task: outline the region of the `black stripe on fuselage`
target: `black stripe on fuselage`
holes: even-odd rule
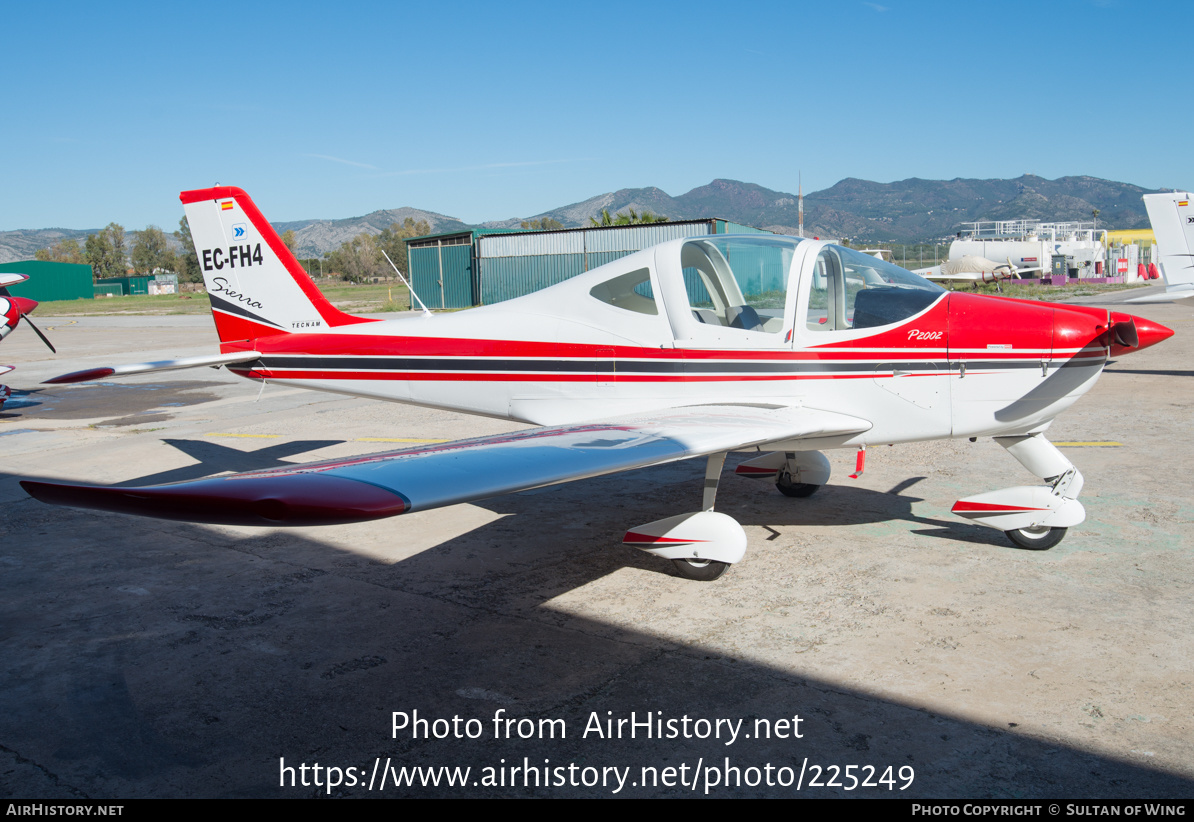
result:
[[[945,372],[958,363],[913,361],[905,362],[873,361],[869,362],[827,361],[754,362],[695,360],[555,360],[539,359],[370,357],[280,356],[264,355],[259,366],[270,370],[343,371],[553,373],[698,374],[721,373],[762,374],[806,374],[851,373],[858,374],[896,370],[911,372]],[[1042,360],[965,360],[969,369],[990,370],[1040,369]],[[1104,359],[1065,360],[1061,365],[1103,365]]]

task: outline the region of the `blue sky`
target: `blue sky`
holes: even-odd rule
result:
[[[838,2],[366,3],[4,3],[0,71],[0,230],[51,227],[178,227],[178,191],[221,183],[244,187],[271,220],[350,217],[381,208],[415,206],[476,222],[533,214],[619,188],[655,185],[674,196],[722,176],[794,193],[802,172],[806,194],[848,177],[875,179],[1092,175],[1152,187],[1192,187],[1193,82],[1188,62],[1194,7],[1190,0],[1061,0],[1057,2]]]

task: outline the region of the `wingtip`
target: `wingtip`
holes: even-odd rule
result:
[[[231,525],[292,526],[345,524],[394,516],[409,511],[410,501],[402,495],[373,485],[349,479],[312,472],[287,476],[283,482],[276,477],[235,475],[152,487],[121,487],[76,485],[24,480],[19,483],[35,499],[50,504],[198,523]]]
[[[67,384],[83,382],[101,379],[111,376],[115,373],[115,369],[108,367],[103,367],[73,372],[43,381],[42,384]]]

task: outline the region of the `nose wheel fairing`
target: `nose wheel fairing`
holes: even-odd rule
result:
[[[1077,500],[1084,483],[1081,473],[1060,451],[1041,434],[1028,436],[996,437],[996,441],[1002,446],[1028,470],[1046,481],[1046,486],[1018,486],[966,497],[956,502],[951,512],[976,523],[1002,531],[1018,546],[1039,551],[1057,544],[1065,534],[1065,530],[1085,520],[1085,509]]]

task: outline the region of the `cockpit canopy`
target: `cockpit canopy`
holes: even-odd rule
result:
[[[941,287],[909,271],[882,260],[845,247],[828,244],[805,253],[800,244],[813,241],[770,235],[716,235],[693,238],[667,248],[669,255],[678,251],[683,290],[665,285],[662,290],[668,297],[668,313],[674,317],[688,315],[724,342],[723,329],[751,332],[756,345],[774,345],[760,335],[777,335],[789,328],[782,342],[791,342],[791,330],[799,324],[814,332],[872,328],[899,322],[926,309],[945,292]],[[657,273],[639,263],[633,270],[605,279],[590,289],[590,296],[611,306],[644,315],[660,316]],[[656,260],[662,271],[676,272],[675,263]],[[683,295],[688,305],[671,305]],[[798,312],[803,316],[799,321],[788,312]],[[790,295],[793,286],[801,290]]]

